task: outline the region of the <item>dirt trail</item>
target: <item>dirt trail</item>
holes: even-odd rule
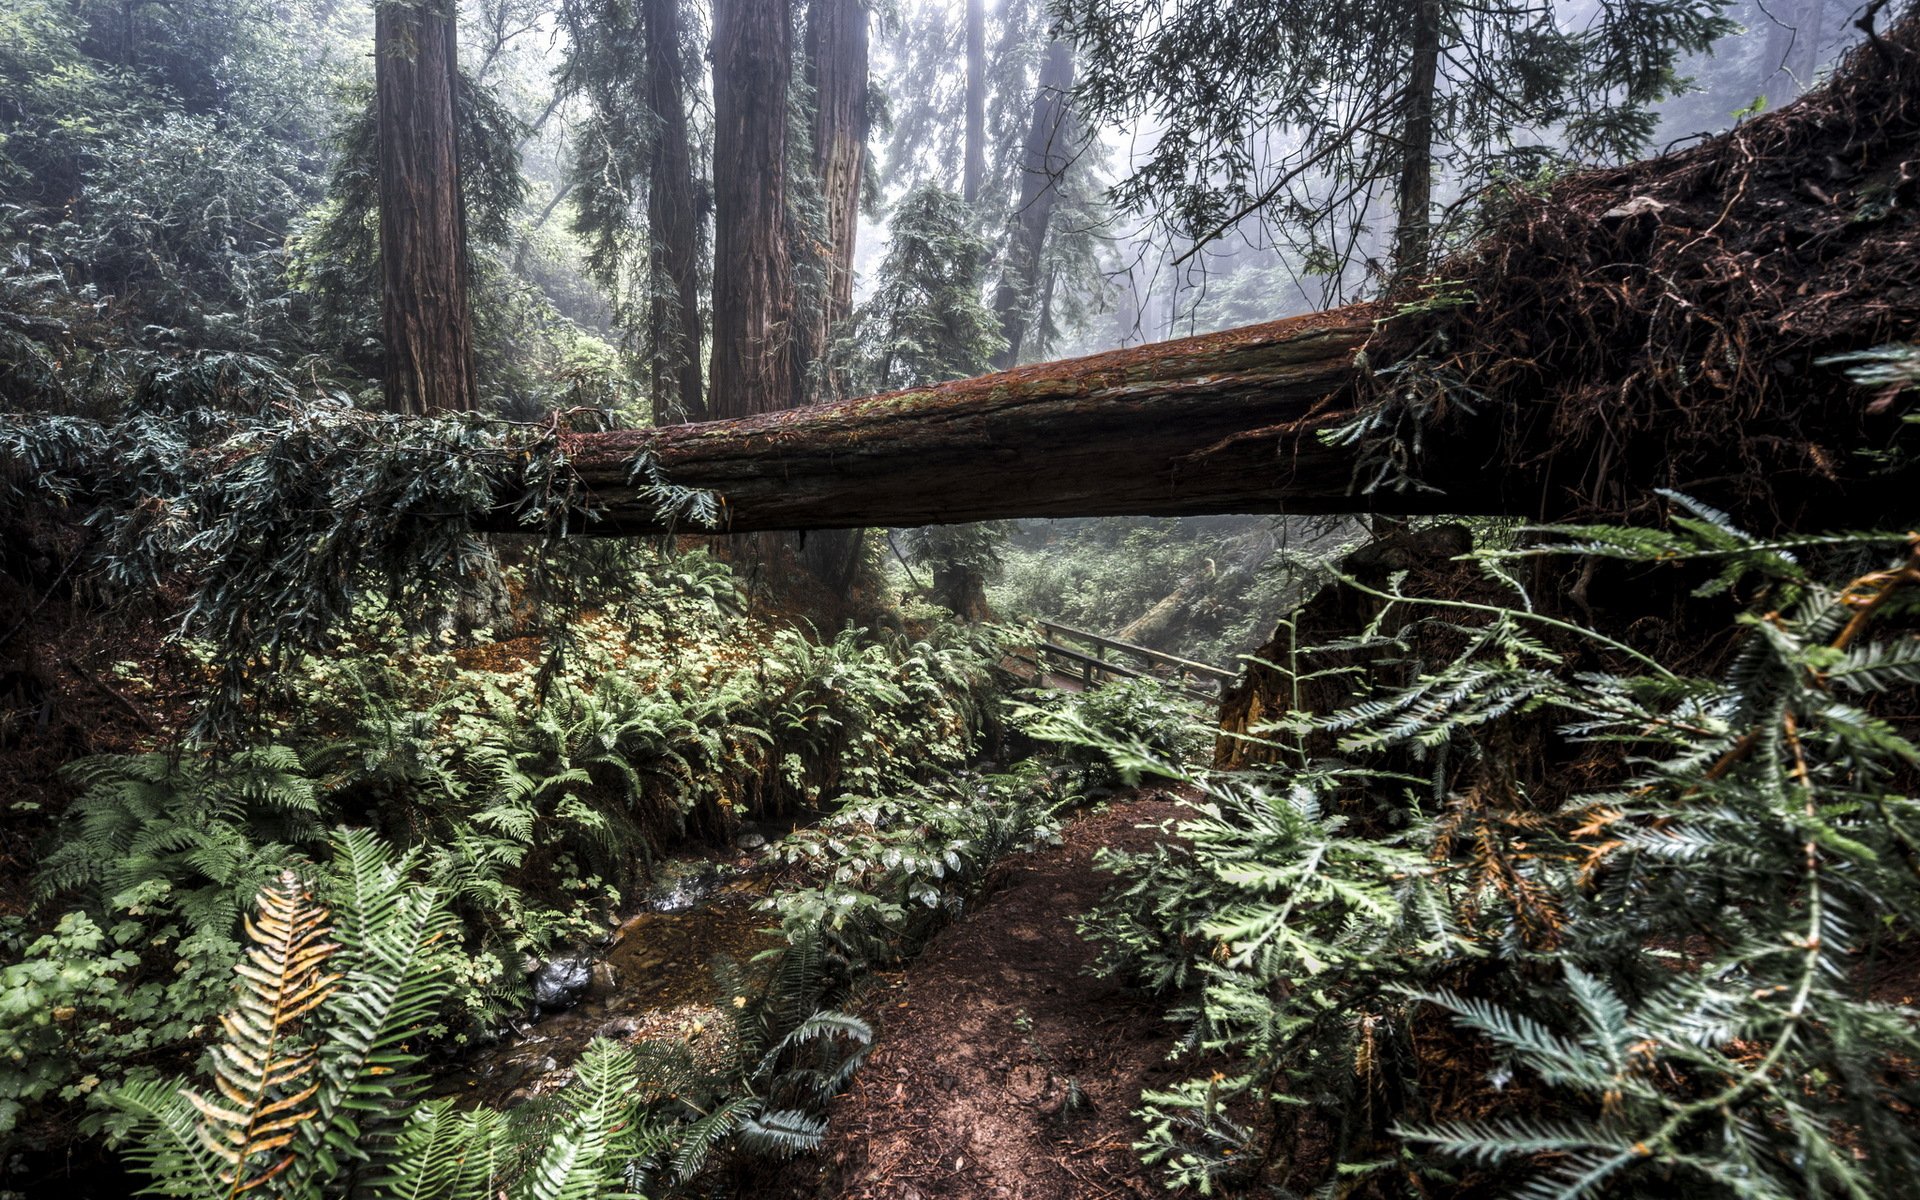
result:
[[[1070,824],[1060,847],[1011,861],[997,885],[972,913],[940,933],[906,971],[883,976],[862,1006],[878,1023],[876,1051],[831,1111],[831,1133],[822,1153],[792,1166],[783,1182],[785,1196],[841,1200],[943,1200],[962,1197],[1025,1200],[1164,1196],[1166,1192],[1130,1149],[1141,1128],[1131,1113],[1142,1087],[1164,1075],[1174,1029],[1162,1020],[1160,1002],[1084,973],[1094,954],[1073,930],[1073,917],[1088,910],[1112,880],[1091,865],[1098,847],[1142,849],[1161,837],[1155,826],[1186,811],[1162,793],[1143,792]]]

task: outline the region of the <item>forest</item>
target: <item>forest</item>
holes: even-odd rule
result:
[[[1151,1197],[1900,1199],[1920,1196],[1920,15],[1910,0],[144,0],[140,0],[0,0],[0,1200],[258,1196],[305,1200],[1108,1200]]]

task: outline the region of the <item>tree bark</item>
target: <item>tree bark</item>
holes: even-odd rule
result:
[[[648,305],[649,376],[655,425],[702,420],[708,416],[703,396],[699,300],[701,225],[685,103],[686,85],[682,53],[680,0],[645,0],[646,101],[656,126],[648,163],[648,271],[651,284]]]
[[[896,393],[700,425],[568,436],[565,449],[599,519],[585,527],[591,533],[661,533],[669,526],[631,477],[636,456],[649,453],[672,484],[718,492],[727,532],[948,524],[1008,517],[1346,511],[1371,507],[1369,498],[1350,495],[1354,461],[1346,447],[1324,445],[1315,434],[1351,415],[1328,401],[1353,380],[1353,354],[1371,332],[1375,309],[1360,307]],[[1420,493],[1386,500],[1427,511],[1458,508],[1464,498]]]
[[[1060,180],[1074,157],[1064,135],[1068,116],[1067,101],[1074,77],[1073,47],[1068,39],[1057,39],[1051,44],[1039,76],[1032,118],[1022,156],[1022,177],[1019,207],[1013,215],[1007,258],[994,301],[1006,345],[993,364],[1004,370],[1018,363],[1038,282],[1048,227]]]
[[[385,397],[390,411],[415,414],[468,411],[476,407],[465,216],[459,176],[455,90],[458,85],[456,25],[450,0],[426,0],[418,4],[381,0],[376,6],[375,37],[380,259],[382,271]]]
[[[834,326],[851,312],[861,184],[866,162],[868,127],[867,101],[869,61],[868,12],[864,0],[810,0],[806,49],[815,101],[813,126],[814,167],[825,207],[827,288],[825,302],[815,316],[811,344],[816,355],[825,359]],[[839,398],[841,391],[828,371],[818,372],[820,398]]]
[[[985,171],[986,33],[985,0],[967,0],[965,33],[967,74],[966,79],[962,196],[969,206],[977,202]]]
[[[793,377],[789,321],[794,314],[794,287],[786,237],[787,98],[790,79],[791,21],[787,0],[715,0],[713,17],[715,245],[710,415],[722,418],[778,411],[792,402]]]
[[[1432,173],[1435,95],[1440,49],[1441,0],[1417,0],[1414,14],[1407,100],[1401,138],[1402,167],[1397,190],[1397,218],[1393,266],[1395,279],[1408,279],[1425,271],[1431,250]]]

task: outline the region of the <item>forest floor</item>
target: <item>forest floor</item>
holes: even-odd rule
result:
[[[1095,951],[1073,928],[1113,881],[1093,864],[1099,847],[1140,851],[1167,837],[1158,827],[1186,811],[1165,791],[1140,788],[1070,822],[1058,847],[1011,859],[973,911],[938,934],[907,968],[878,976],[860,1008],[876,1024],[876,1048],[846,1093],[833,1102],[828,1143],[820,1153],[793,1164],[770,1194],[840,1200],[1041,1200],[1162,1196],[1165,1189],[1131,1149],[1142,1128],[1132,1113],[1142,1088],[1170,1070],[1167,1057],[1178,1031],[1163,1019],[1163,1002],[1087,972]]]

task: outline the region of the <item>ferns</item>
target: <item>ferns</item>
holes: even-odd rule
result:
[[[425,1103],[414,1109],[394,1144],[388,1172],[370,1181],[372,1189],[385,1200],[490,1200],[498,1195],[510,1173],[511,1143],[508,1122],[501,1113],[485,1109],[457,1111],[448,1100]]]
[[[632,1051],[605,1039],[595,1039],[583,1053],[574,1082],[563,1092],[563,1117],[542,1155],[536,1160],[515,1200],[636,1200],[636,1195],[625,1186],[626,1171],[639,1152],[639,1128],[633,1086],[636,1064]]]
[[[816,1147],[824,1135],[824,1106],[863,1060],[873,1035],[864,1023],[833,1008],[869,955],[890,957],[932,925],[883,920],[831,931],[804,918],[810,900],[784,914],[792,932],[763,989],[737,984],[736,1062],[719,1076],[700,1075],[685,1059],[648,1047],[645,1082],[635,1050],[602,1041],[587,1051],[549,1123],[525,1132],[486,1114],[462,1115],[420,1100],[420,1038],[454,995],[456,895],[486,896],[506,852],[470,827],[453,846],[396,855],[370,832],[339,830],[316,886],[337,915],[330,926],[300,880],[288,874],[259,900],[263,915],[249,921],[244,977],[261,989],[228,1019],[214,1054],[219,1100],[174,1085],[131,1084],[115,1090],[112,1102],[136,1135],[128,1160],[164,1194],[201,1195],[208,1177],[240,1190],[313,1198],[349,1195],[539,1200],[655,1193],[692,1184],[721,1149],[784,1157]],[[864,912],[948,912],[999,856],[1047,834],[1050,806],[1045,790],[1011,778],[993,782],[987,799],[959,791],[859,806],[837,824],[836,838],[859,826],[874,831],[873,858],[838,882],[846,895],[859,883],[887,893]],[[481,756],[491,775],[475,825],[491,810],[537,812],[531,835],[609,778],[591,766],[652,726],[635,717],[608,718],[623,701],[616,690],[608,707],[571,702],[539,716],[523,750]],[[142,758],[98,777],[111,793],[125,777],[164,793],[175,777]],[[226,812],[236,824],[263,802],[255,798]],[[576,763],[540,758],[541,746]]]
[[[220,1175],[234,1196],[256,1189],[290,1168],[296,1156],[284,1151],[294,1140],[301,1125],[319,1115],[312,1102],[322,1083],[315,1076],[318,1060],[313,1046],[301,1042],[299,1022],[329,997],[341,977],[324,970],[337,945],[329,941],[328,911],[317,906],[298,877],[289,872],[260,895],[258,920],[246,923],[250,945],[236,971],[242,977],[239,1004],[220,1020],[225,1037],[213,1050],[215,1081],[224,1104],[190,1090],[184,1095],[201,1116],[200,1139],[225,1164]]]
[[[155,1192],[168,1195],[237,1196],[270,1186],[296,1164],[300,1129],[319,1115],[316,1097],[321,1088],[318,1057],[305,1019],[328,999],[341,977],[326,970],[337,945],[329,940],[328,915],[297,876],[289,872],[260,893],[258,917],[247,921],[249,945],[235,972],[241,977],[235,1006],[219,1021],[223,1036],[211,1056],[217,1095],[152,1083],[131,1085],[111,1097],[114,1103],[146,1129],[143,1145],[130,1156],[135,1166],[156,1179]]]
[[[337,959],[343,983],[327,1010],[327,1037],[320,1051],[324,1084],[316,1102],[318,1121],[306,1131],[311,1170],[327,1178],[343,1169],[334,1156],[366,1157],[360,1115],[410,1103],[420,1085],[416,1070],[421,1055],[409,1046],[434,1022],[453,985],[442,945],[458,928],[441,890],[418,885],[419,854],[409,853],[396,860],[365,831],[341,831],[336,840],[341,915],[336,926],[342,949]]]

